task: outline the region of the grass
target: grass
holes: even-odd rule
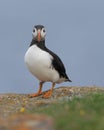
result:
[[[91,94],[82,98],[75,98],[71,101],[64,101],[61,103],[49,105],[44,107],[40,107],[37,109],[30,111],[33,113],[41,113],[49,115],[53,117],[54,118],[55,126],[55,130],[104,130],[104,94],[102,93],[99,93],[95,94]]]

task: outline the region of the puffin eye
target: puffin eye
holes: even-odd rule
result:
[[[44,28],[43,30],[44,34],[46,32]]]
[[[41,31],[41,38],[44,39],[45,39],[46,33],[45,28],[42,28]]]
[[[35,32],[35,29],[33,29],[33,32]]]
[[[33,28],[32,34],[34,38],[37,36],[37,32],[36,28]]]
[[[42,33],[46,33],[45,28],[42,28]]]

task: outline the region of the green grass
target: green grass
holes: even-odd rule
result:
[[[104,94],[102,93],[96,93],[98,94],[94,94],[81,98],[75,98],[71,101],[65,101],[61,103],[49,105],[47,106],[37,108],[39,109],[33,110],[30,112],[34,113],[41,113],[49,115],[53,117],[54,118],[55,126],[55,130],[104,130]]]

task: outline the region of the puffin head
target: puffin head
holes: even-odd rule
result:
[[[33,39],[39,42],[46,40],[45,39],[46,33],[45,29],[43,25],[38,25],[34,26],[32,33]]]

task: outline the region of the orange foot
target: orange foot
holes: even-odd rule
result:
[[[39,93],[30,94],[29,97],[31,98],[40,96],[42,93],[43,92],[37,92]]]
[[[50,98],[52,94],[52,90],[50,90],[44,94],[43,97],[44,98]]]

